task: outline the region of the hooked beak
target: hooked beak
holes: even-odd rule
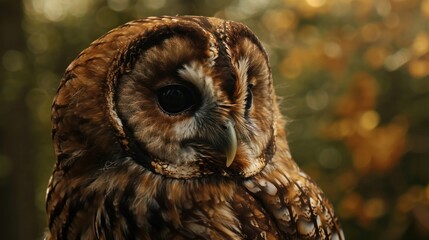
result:
[[[224,125],[226,134],[225,139],[227,144],[225,146],[226,163],[226,167],[229,167],[232,163],[235,158],[237,150],[237,141],[236,132],[232,121],[228,120],[225,126]]]

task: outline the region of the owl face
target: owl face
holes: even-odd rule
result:
[[[265,165],[267,152],[272,151],[273,127],[273,106],[271,77],[266,55],[261,45],[254,35],[243,26],[235,23],[213,19],[206,20],[190,18],[185,26],[172,23],[168,20],[158,20],[148,37],[131,42],[138,50],[134,58],[127,63],[129,68],[118,74],[112,96],[114,108],[111,113],[117,116],[113,118],[125,133],[130,151],[137,161],[159,173],[174,177],[189,177],[214,174],[248,176],[255,173]],[[222,33],[227,28],[237,31],[227,37]],[[125,55],[131,53],[125,52],[122,58],[129,59]]]

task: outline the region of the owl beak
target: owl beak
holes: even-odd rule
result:
[[[227,137],[226,135],[227,144],[228,143],[225,149],[226,159],[226,167],[229,167],[232,163],[235,157],[237,150],[237,138],[236,133],[233,122],[229,120],[225,125]]]

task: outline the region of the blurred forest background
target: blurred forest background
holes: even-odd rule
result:
[[[0,239],[40,239],[46,224],[44,212],[44,193],[55,160],[50,137],[50,105],[65,68],[92,41],[109,30],[130,20],[155,15],[168,15],[185,14],[214,16],[244,22],[257,34],[269,53],[278,95],[283,96],[282,111],[290,119],[287,126],[292,153],[298,163],[323,189],[334,205],[348,239],[429,239],[429,0],[215,0],[76,0],[72,1],[52,0],[0,0],[1,35],[0,44]]]

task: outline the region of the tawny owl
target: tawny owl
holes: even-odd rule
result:
[[[185,16],[150,18],[133,21],[114,29],[95,41],[69,65],[61,82],[52,107],[52,134],[57,160],[47,191],[46,202],[49,229],[45,239],[345,239],[331,205],[311,179],[301,171],[291,157],[286,140],[283,121],[275,96],[267,54],[256,36],[244,24],[213,18]]]

